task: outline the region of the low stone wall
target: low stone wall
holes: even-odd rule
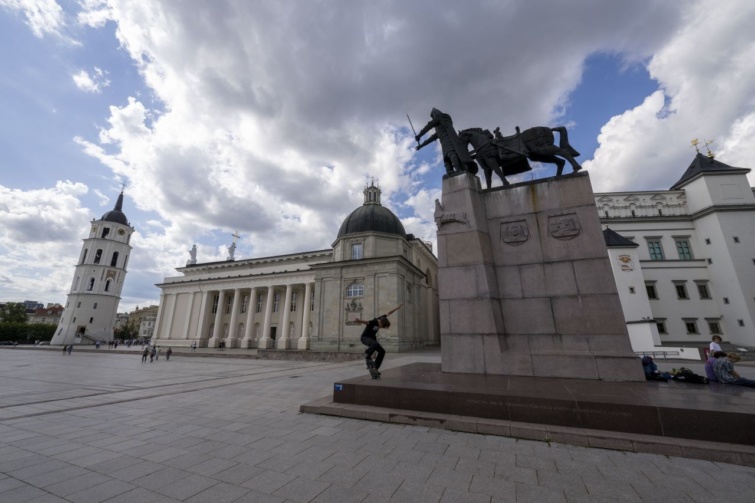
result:
[[[258,359],[277,360],[319,361],[335,362],[352,361],[362,360],[364,357],[364,352],[354,353],[348,353],[329,351],[308,351],[288,350],[266,349],[257,349],[257,355]]]

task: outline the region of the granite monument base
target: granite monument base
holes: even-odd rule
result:
[[[630,381],[645,381],[641,365],[632,350],[588,175],[578,174],[538,180],[482,191],[478,177],[468,174],[443,178],[442,202],[436,205],[435,219],[438,226],[440,324],[443,372]]]
[[[448,373],[442,372],[440,364],[416,363],[384,371],[380,380],[371,380],[368,376],[336,382],[333,394],[333,403],[361,405],[420,412],[449,414],[487,419],[673,438],[755,446],[755,393],[743,387],[717,384],[701,385],[673,382],[624,382],[576,379]],[[755,464],[755,450],[750,461]]]

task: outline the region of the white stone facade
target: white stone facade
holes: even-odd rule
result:
[[[398,230],[393,231],[353,228],[337,238],[331,249],[260,258],[191,264],[177,269],[181,276],[167,278],[160,284],[161,298],[154,332],[157,345],[190,346],[195,340],[199,347],[216,347],[224,340],[226,347],[353,352],[364,351],[359,339],[364,326],[354,322],[355,318],[371,319],[403,303],[403,308],[391,316],[391,328],[380,332],[380,340],[386,350],[396,352],[439,342],[437,278],[437,260],[425,243]],[[365,189],[365,205],[380,206],[380,189],[373,185]],[[380,208],[382,217],[388,215],[398,221],[386,208]]]
[[[721,335],[725,342],[755,347],[755,197],[745,175],[749,170],[729,167],[717,162],[715,169],[690,170],[670,191],[595,193],[595,199],[602,225],[637,244],[636,248],[608,248],[623,308],[635,351],[657,351],[669,346],[686,345],[707,346],[713,335]]]

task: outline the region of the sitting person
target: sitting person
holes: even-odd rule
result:
[[[727,354],[725,352],[718,350],[720,351],[711,351],[704,365],[706,376],[710,382],[718,382],[714,369],[714,364],[717,358],[726,358]]]
[[[642,358],[642,362],[643,368],[645,374],[646,380],[650,380],[667,381],[669,378],[669,376],[662,373],[658,370],[657,366],[654,362],[652,357],[646,355]]]
[[[740,361],[741,357],[735,353],[731,353],[724,357],[716,358],[713,367],[714,372],[719,382],[726,384],[733,384],[751,387],[755,387],[755,380],[743,378],[734,370],[734,363]]]

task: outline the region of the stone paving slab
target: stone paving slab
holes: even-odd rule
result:
[[[0,502],[42,502],[101,501],[111,503],[198,502],[423,502],[480,502],[741,501],[755,501],[755,468],[722,462],[680,458],[674,455],[617,451],[558,442],[492,435],[501,425],[477,423],[478,433],[440,428],[429,416],[418,422],[378,422],[363,419],[381,417],[382,412],[363,410],[354,417],[301,414],[300,405],[330,393],[334,382],[366,374],[360,363],[328,363],[215,358],[177,358],[146,365],[134,354],[79,352],[64,357],[56,351],[0,351],[0,413],[8,413],[0,422]],[[437,355],[388,355],[386,368],[418,361],[437,362]],[[630,440],[619,437],[603,441],[619,445]],[[11,403],[1,400],[12,395],[17,399]],[[508,433],[517,432],[517,425],[509,425]],[[42,402],[56,407],[40,409]],[[541,439],[539,429],[531,435]],[[570,431],[563,439],[575,438]]]

